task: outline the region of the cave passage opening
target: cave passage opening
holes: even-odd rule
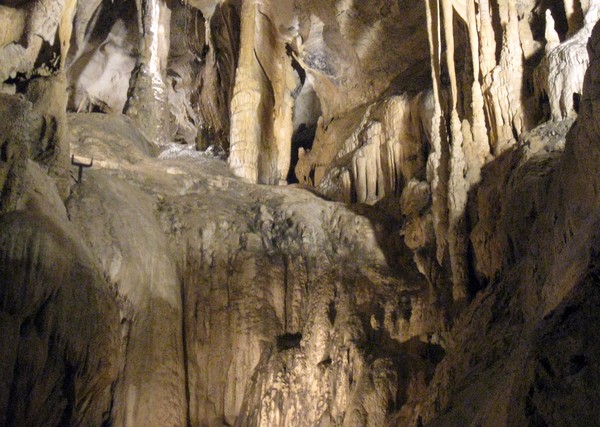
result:
[[[287,176],[287,183],[292,184],[300,182],[294,171],[299,160],[299,152],[301,149],[307,152],[311,150],[316,136],[318,118],[322,115],[321,101],[313,85],[312,78],[294,57],[291,47],[288,46],[286,50],[292,61],[292,66],[298,75],[299,83],[293,94],[294,99],[293,124],[293,132],[291,142],[291,156],[290,167]]]

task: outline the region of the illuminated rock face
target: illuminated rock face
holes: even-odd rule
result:
[[[242,0],[173,2],[161,1],[10,0],[0,6],[0,425],[153,426],[261,426],[594,425],[600,417],[597,404],[600,352],[598,332],[599,175],[598,80],[600,39],[598,1],[429,0],[417,1]],[[95,159],[77,183],[69,154]]]

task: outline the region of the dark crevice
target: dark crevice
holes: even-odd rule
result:
[[[581,99],[581,94],[577,93],[573,93],[573,108],[577,114],[579,114]]]
[[[306,151],[309,151],[312,147],[315,138],[317,126],[315,125],[307,126],[303,122],[294,133],[292,137],[291,158],[290,169],[288,173],[287,180],[288,183],[298,183],[299,181],[295,173],[295,168],[299,159],[299,149],[302,148]],[[311,179],[314,184],[314,176]]]
[[[547,357],[542,357],[539,361],[542,366],[547,374],[551,377],[555,377],[555,373]]]
[[[331,357],[327,357],[318,364],[319,366],[328,367],[332,364],[332,360]]]
[[[575,375],[577,374],[587,366],[588,366],[588,362],[585,356],[581,354],[577,354],[577,355],[572,356],[569,361],[569,375]]]
[[[73,425],[73,418],[76,396],[75,388],[76,368],[69,364],[65,364],[65,374],[62,388],[64,397],[66,401],[66,406],[63,413],[59,426],[66,426]]]
[[[185,402],[186,424],[187,427],[191,427],[190,400],[190,392],[189,369],[189,355],[187,345],[186,320],[187,307],[186,288],[185,279],[181,279],[181,305],[182,303],[181,324],[182,346],[183,359],[185,398],[186,398]]]
[[[286,44],[286,52],[288,56],[291,60],[291,64],[293,68],[297,73],[300,79],[300,83],[299,88],[300,88],[305,84],[306,78],[306,72],[300,64],[296,59],[294,50],[293,49],[290,45],[291,44]]]
[[[335,302],[333,301],[331,301],[328,306],[328,316],[330,323],[333,326],[335,324],[335,320],[337,315],[337,311],[335,306]]]
[[[119,381],[115,381],[111,384],[110,393],[110,403],[109,408],[106,413],[103,414],[105,418],[102,423],[100,427],[112,427],[113,425],[113,421],[111,415],[112,414],[113,414],[115,402],[115,398],[116,386],[118,382]]]
[[[292,349],[298,347],[302,339],[302,333],[285,333],[285,334],[277,336],[277,347],[279,351],[282,351]]]

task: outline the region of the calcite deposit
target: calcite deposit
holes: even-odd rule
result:
[[[0,5],[0,426],[196,427],[241,426],[594,426],[600,419],[600,257],[600,0],[139,0],[5,0]]]

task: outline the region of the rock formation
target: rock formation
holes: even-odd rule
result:
[[[396,0],[191,0],[187,1],[9,0],[0,5],[0,426],[316,426],[595,425],[600,417],[596,402],[599,392],[599,198],[600,2],[596,0]],[[94,161],[79,180],[71,155]]]

